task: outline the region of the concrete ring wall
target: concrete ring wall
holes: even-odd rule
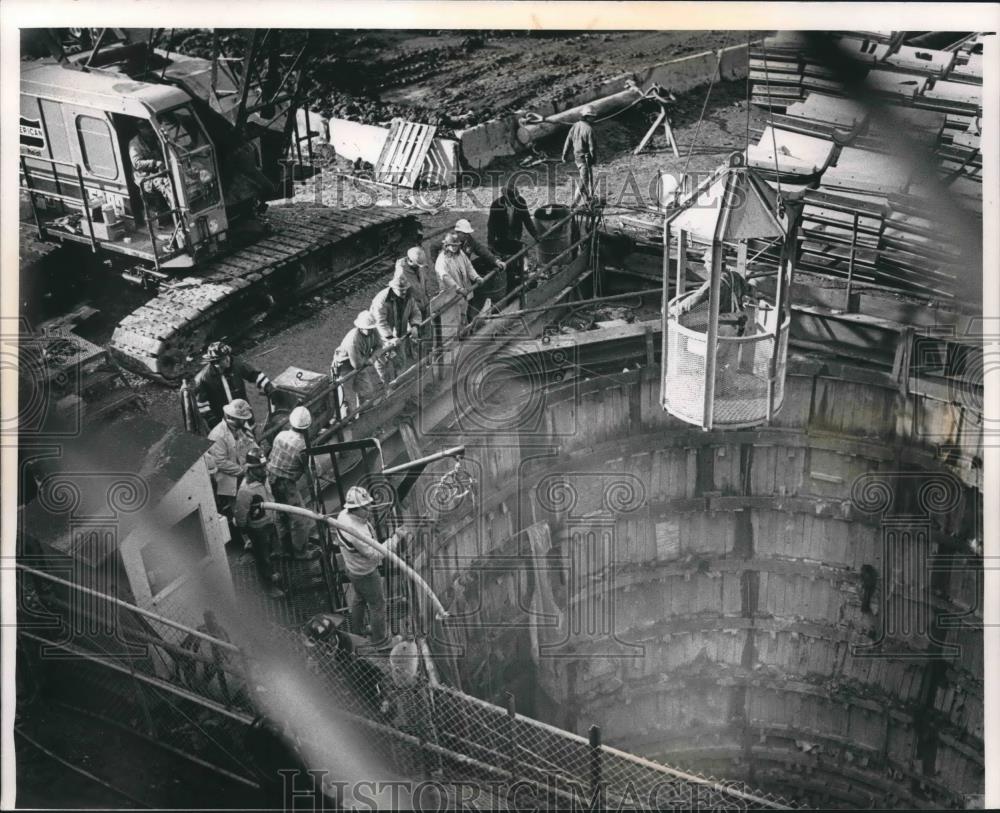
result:
[[[420,564],[457,619],[448,632],[462,654],[454,659],[464,690],[496,702],[511,690],[522,712],[577,731],[601,724],[605,742],[673,765],[731,778],[813,805],[956,806],[983,788],[983,675],[980,592],[981,558],[967,548],[981,520],[981,469],[977,468],[978,435],[962,438],[962,428],[976,423],[963,404],[900,390],[887,375],[792,361],[784,408],[774,425],[757,431],[702,433],[677,422],[660,409],[658,367],[547,388],[539,422],[518,432],[466,433],[454,415],[430,432],[416,431],[415,437],[467,444],[467,469],[478,478],[479,504],[438,516]]]

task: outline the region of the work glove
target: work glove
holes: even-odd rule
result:
[[[264,518],[265,512],[262,506],[263,500],[260,495],[252,495],[249,513],[249,518],[253,520],[259,520]]]
[[[276,388],[273,382],[268,381],[264,388],[265,395],[270,396],[275,392]]]

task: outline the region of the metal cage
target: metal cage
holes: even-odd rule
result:
[[[721,324],[714,346],[709,347],[709,306],[704,303],[688,312],[675,317],[668,308],[666,319],[667,347],[663,406],[666,411],[684,421],[708,428],[742,428],[759,425],[770,420],[782,405],[790,317],[786,314],[780,325],[768,324],[776,321],[776,311],[766,303],[753,309],[741,335],[736,335],[739,329],[735,324]],[[715,355],[714,392],[710,403],[706,402],[710,352]],[[671,307],[687,295],[671,299]]]

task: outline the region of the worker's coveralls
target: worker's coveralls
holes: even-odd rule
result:
[[[174,200],[171,182],[168,176],[159,174],[165,169],[164,156],[162,146],[155,136],[149,133],[138,132],[129,142],[129,154],[135,180],[143,194],[144,198],[151,206],[150,216],[154,219],[166,211],[174,208]]]
[[[450,255],[447,251],[443,251],[438,255],[435,265],[435,271],[441,286],[442,292],[449,292],[471,301],[474,292],[474,284],[483,281],[473,266],[468,256],[462,250]],[[466,320],[470,317],[471,305],[464,315]]]
[[[364,622],[366,608],[370,616],[370,641],[374,644],[381,644],[387,640],[386,618],[386,602],[382,580],[377,568],[383,557],[382,553],[364,544],[338,528],[338,542],[346,571],[352,585],[351,620],[352,632],[357,635],[364,635]],[[338,522],[342,523],[368,539],[377,540],[376,532],[371,523],[362,519],[351,509],[343,509],[338,516]],[[394,536],[384,543],[391,551],[394,547],[398,537]]]
[[[345,401],[350,407],[352,411],[360,407],[361,403],[376,398],[384,388],[386,377],[386,365],[383,359],[374,357],[385,347],[377,329],[369,330],[366,336],[360,328],[353,327],[346,335],[335,351],[331,366],[331,377],[336,378],[343,378],[353,371],[357,371],[351,378],[343,382]]]
[[[266,588],[274,585],[278,571],[274,560],[280,553],[277,543],[277,525],[273,510],[255,508],[255,502],[275,502],[273,492],[266,480],[266,476],[261,479],[252,479],[252,473],[241,483],[236,496],[234,511],[234,520],[236,525],[250,540],[254,559],[259,578]]]
[[[397,274],[402,274],[407,281],[410,293],[414,298],[421,322],[429,316],[430,301],[438,292],[435,278],[426,266],[413,267],[405,257],[397,260],[395,268]]]
[[[580,177],[580,190],[588,199],[593,197],[594,192],[593,171],[593,166],[596,161],[596,150],[594,134],[592,125],[585,120],[580,120],[573,124],[567,136],[563,150],[564,161],[571,146]]]
[[[227,502],[230,506],[237,492],[239,481],[245,470],[246,454],[256,448],[256,441],[252,434],[243,429],[231,427],[224,419],[209,432],[208,439],[212,444],[209,450],[215,464],[216,490],[218,498],[227,498]]]
[[[392,379],[409,366],[412,361],[407,342],[402,340],[409,336],[410,327],[419,325],[419,316],[415,299],[409,290],[401,296],[390,287],[386,287],[377,293],[371,302],[370,311],[376,323],[376,329],[385,344],[396,338],[401,341],[395,347],[396,359],[392,362],[387,362],[387,373]]]
[[[208,363],[199,371],[194,380],[197,409],[210,428],[223,419],[223,407],[234,399],[247,399],[245,381],[253,381],[261,393],[268,394],[274,389],[274,385],[265,374],[236,356],[231,356],[230,367],[223,371],[216,363]],[[252,430],[253,426],[252,421],[248,425]]]
[[[304,434],[294,429],[286,429],[278,434],[274,439],[268,461],[268,479],[276,502],[294,506],[305,506],[298,484],[306,469],[306,446]],[[305,554],[313,521],[305,517],[278,512],[279,531],[284,538],[290,541],[294,554]]]
[[[463,232],[453,231],[462,241],[462,250],[475,265],[479,269],[496,267],[501,260],[490,249],[472,235]],[[438,257],[445,253],[442,239],[433,243],[431,249],[431,258],[435,262]]]

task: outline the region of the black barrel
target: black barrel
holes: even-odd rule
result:
[[[537,260],[539,266],[546,265],[568,249],[572,244],[572,220],[568,219],[571,211],[569,207],[561,204],[552,204],[535,210],[534,217],[539,235],[543,235],[558,222],[565,219],[566,221],[562,226],[551,234],[539,240],[537,247]],[[569,262],[572,258],[568,252],[559,259],[560,264]]]

